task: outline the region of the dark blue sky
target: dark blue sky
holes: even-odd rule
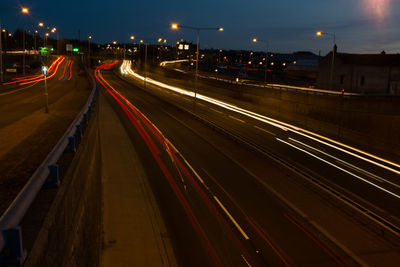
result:
[[[328,37],[320,38],[315,37],[315,30],[323,30],[336,33],[339,51],[374,53],[384,50],[394,53],[400,53],[400,0],[255,0],[251,1],[235,0],[166,1],[162,0],[145,1],[123,0],[99,0],[95,1],[75,0],[52,1],[48,0],[27,0],[22,2],[13,0],[1,0],[0,7],[15,7],[19,5],[30,7],[31,17],[24,17],[15,11],[0,10],[0,17],[5,27],[12,29],[26,25],[27,29],[41,20],[48,25],[56,26],[61,37],[78,38],[78,28],[81,32],[81,39],[86,38],[90,33],[97,42],[129,41],[129,36],[144,37],[162,37],[167,39],[169,43],[175,43],[178,39],[183,38],[189,41],[195,40],[195,33],[189,30],[180,29],[178,33],[170,30],[170,23],[177,22],[183,25],[208,27],[221,26],[225,28],[224,32],[210,31],[201,33],[201,47],[206,48],[264,50],[264,44],[251,44],[251,38],[255,36],[269,42],[270,50],[278,52],[290,52],[302,50],[312,51],[316,53],[320,50],[324,55],[331,47],[332,39]]]

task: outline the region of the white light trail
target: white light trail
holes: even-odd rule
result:
[[[206,96],[186,90],[159,82],[149,78],[146,78],[136,73],[132,70],[130,61],[125,60],[121,67],[121,73],[127,73],[132,76],[143,81],[146,79],[147,82],[166,89],[185,95],[192,97],[196,97],[202,100],[249,117],[278,128],[285,131],[290,131],[330,147],[357,158],[392,172],[400,176],[400,164],[398,164],[388,160],[358,149],[337,141],[310,131],[272,118],[259,114],[213,98]]]
[[[399,199],[400,199],[400,196],[376,184],[357,175],[351,172],[332,163],[315,155],[314,154],[309,152],[290,143],[285,141],[278,138],[275,139],[277,140],[288,145],[313,157],[323,162],[340,170],[352,176],[369,184],[393,196]]]

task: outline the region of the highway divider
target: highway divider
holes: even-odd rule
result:
[[[20,225],[23,218],[38,194],[43,187],[58,187],[61,180],[59,176],[58,166],[57,162],[65,151],[75,153],[76,149],[76,137],[81,138],[83,134],[83,128],[88,125],[89,116],[93,110],[98,92],[97,84],[92,73],[86,69],[92,80],[93,84],[93,89],[86,103],[80,112],[53,149],[31,177],[8,208],[0,218],[0,265],[15,264],[21,264],[24,260],[26,256],[26,252],[23,247],[22,240],[22,234]]]

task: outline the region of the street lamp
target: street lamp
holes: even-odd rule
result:
[[[195,96],[194,98],[193,109],[195,113],[196,100],[197,98],[197,91],[198,71],[199,51],[199,37],[200,31],[205,30],[216,30],[221,32],[224,31],[224,28],[220,27],[213,27],[207,28],[197,27],[178,25],[177,23],[173,23],[172,25],[171,23],[171,29],[176,30],[177,30],[180,28],[188,29],[196,31],[197,35],[197,39],[196,56],[196,60],[195,79]]]
[[[335,60],[336,52],[335,54],[336,46],[336,37],[335,33],[324,32],[322,31],[317,31],[316,34],[316,36],[321,37],[324,35],[327,35],[333,37],[333,42],[332,55],[331,68],[330,73],[329,90],[332,90],[333,88],[333,82],[334,70]]]
[[[259,38],[254,37],[252,40],[253,43],[264,43],[266,45],[265,54],[266,52],[265,63],[265,67],[264,78],[264,82],[267,83],[267,79],[268,63],[268,42],[261,40],[257,39]]]
[[[2,34],[0,34],[0,81],[2,84],[4,80],[3,77],[3,66],[2,53],[3,55],[2,46]],[[20,10],[20,12],[24,14],[28,14],[29,13],[29,9],[25,7],[21,7],[23,8],[0,8],[0,10]],[[23,43],[24,41],[23,48],[24,52],[23,57],[23,70],[25,75],[25,30],[24,28]],[[2,32],[1,29],[1,18],[0,21],[0,32]]]
[[[92,36],[88,36],[88,53],[89,67],[91,66],[90,53],[90,42],[92,38]]]

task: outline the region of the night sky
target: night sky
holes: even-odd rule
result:
[[[339,52],[379,53],[383,50],[392,53],[400,53],[400,0],[255,0],[251,1],[235,0],[166,1],[162,0],[145,1],[121,0],[108,1],[102,0],[93,1],[75,0],[52,1],[48,0],[27,0],[23,2],[12,0],[1,0],[0,8],[24,6],[30,8],[30,17],[24,16],[16,11],[0,10],[0,18],[5,28],[13,30],[18,27],[34,28],[38,21],[43,21],[46,25],[58,27],[60,37],[78,38],[78,29],[80,29],[80,38],[85,39],[89,35],[93,35],[93,41],[102,43],[115,41],[128,42],[131,34],[138,38],[163,37],[171,44],[182,38],[188,41],[195,41],[195,35],[193,31],[181,29],[177,32],[170,30],[170,23],[175,22],[189,26],[214,27],[223,26],[224,32],[211,31],[201,32],[201,48],[263,50],[266,45],[250,43],[254,36],[269,42],[269,49],[276,52],[310,51],[325,54],[332,46],[332,37],[317,38],[314,31],[320,30],[336,33]]]

